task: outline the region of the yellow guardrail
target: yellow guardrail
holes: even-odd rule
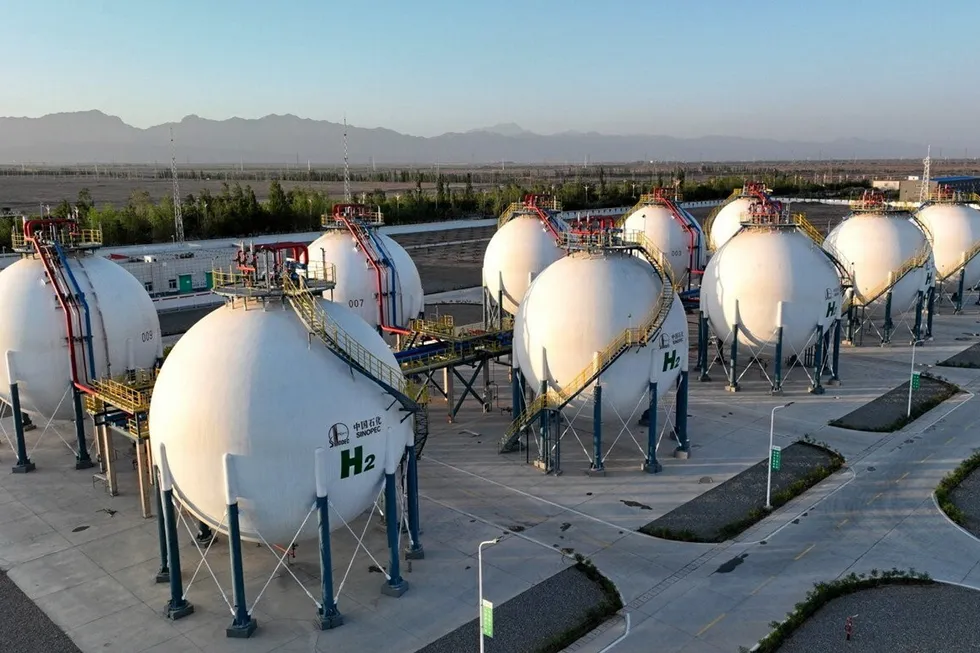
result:
[[[824,238],[820,232],[806,217],[805,213],[797,213],[792,216],[793,222],[809,237],[819,246],[823,246]]]
[[[674,303],[675,294],[668,266],[662,265],[666,258],[655,246],[650,252],[643,247],[645,255],[658,271],[666,282],[662,284],[662,289],[656,304],[646,318],[639,326],[626,329],[593,358],[587,366],[576,376],[557,390],[549,388],[546,392],[538,395],[512,423],[501,442],[501,450],[507,448],[513,440],[541,411],[551,407],[557,408],[565,404],[585,388],[592,379],[610,366],[625,349],[646,345],[653,338],[663,325]],[[631,242],[641,245],[652,244],[642,231],[624,233],[632,238]]]
[[[980,254],[980,241],[978,241],[966,252],[962,260],[953,270],[942,276],[940,276],[937,269],[937,278],[939,282],[944,282],[959,272],[975,258]]]
[[[54,239],[64,247],[98,247],[103,245],[103,237],[101,228],[89,229],[80,229],[74,232],[64,229],[57,229],[53,232],[45,227],[39,227],[36,234],[42,241]],[[11,234],[11,241],[13,249],[25,249],[28,245],[27,239],[22,229],[15,227]]]
[[[498,229],[515,217],[519,213],[533,214],[534,209],[522,201],[517,202],[511,202],[498,218]],[[561,203],[556,199],[552,199],[538,198],[537,203],[538,208],[549,211],[560,211],[562,207]]]
[[[729,197],[725,199],[722,203],[712,209],[706,218],[702,226],[702,232],[705,236],[707,251],[713,252],[714,248],[709,236],[713,222],[717,216],[728,204],[742,196],[743,188],[736,188]]]
[[[130,414],[148,411],[152,392],[156,379],[156,372],[152,370],[137,370],[131,375],[124,375],[113,378],[104,378],[92,382],[91,386],[97,395],[95,399],[88,402],[97,407],[96,401],[113,406]]]
[[[864,294],[859,294],[855,285],[853,293],[862,303],[857,305],[868,306],[883,295],[914,269],[924,266],[928,259],[931,253],[931,246],[927,243],[921,247],[911,256],[900,265],[900,267],[892,272],[889,279],[887,279],[871,291]]]
[[[453,315],[444,315],[435,320],[429,320],[418,318],[410,319],[408,327],[410,331],[416,332],[425,335],[455,336],[455,325]]]
[[[240,286],[246,288],[254,287],[258,290],[266,287],[265,271],[260,271],[258,275],[254,273],[245,273],[230,267],[228,270],[217,268],[211,269],[213,288],[232,286]],[[336,284],[336,265],[329,263],[314,262],[309,264],[304,274],[297,275],[302,279],[307,279],[332,284]],[[273,278],[273,286],[278,284]]]
[[[328,348],[337,349],[356,363],[373,379],[393,389],[418,404],[427,402],[426,389],[424,385],[409,382],[400,370],[387,364],[372,353],[328,316],[319,304],[315,296],[284,275],[283,280],[284,289],[291,299],[291,305],[311,331],[321,339]]]
[[[434,368],[447,366],[450,362],[463,360],[478,353],[491,354],[502,353],[508,348],[493,340],[487,339],[464,343],[445,352],[438,352],[419,358],[403,362],[400,366],[404,374],[418,374]]]
[[[148,425],[148,420],[144,418],[138,421],[134,419],[129,419],[127,423],[129,433],[139,440],[146,439],[150,437]]]
[[[345,214],[341,217],[371,225],[384,225],[384,218],[383,214],[379,209],[362,208]],[[333,213],[328,214],[321,214],[321,226],[327,228],[336,226],[344,221],[339,217],[335,217]]]

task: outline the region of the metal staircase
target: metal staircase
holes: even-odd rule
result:
[[[635,205],[626,212],[618,222],[622,227],[631,214],[648,206],[661,206],[667,209],[673,218],[682,228],[687,235],[689,242],[688,281],[687,285],[689,290],[694,275],[703,274],[703,270],[699,268],[700,262],[698,258],[705,231],[701,230],[679,207],[676,203],[681,199],[678,191],[671,192],[668,188],[656,187],[651,194],[643,194]],[[684,289],[683,279],[675,279],[675,286],[677,290]],[[672,193],[675,197],[670,197]]]
[[[895,270],[891,274],[890,279],[887,279],[877,287],[865,294],[857,297],[861,303],[856,305],[868,306],[884,295],[892,288],[896,285],[906,276],[914,270],[924,266],[928,260],[931,253],[931,248],[927,242]],[[854,295],[857,295],[856,285]]]
[[[291,307],[310,332],[318,337],[328,350],[364,376],[379,386],[398,401],[404,410],[410,413],[417,413],[426,399],[424,386],[410,383],[399,370],[380,360],[324,312],[313,293],[303,285],[300,276],[295,280],[285,273],[282,277],[283,291]]]
[[[560,236],[548,211],[561,211],[561,204],[554,198],[544,195],[527,194],[521,202],[511,203],[498,219],[498,229],[519,215],[533,215],[541,221],[557,241]]]
[[[673,306],[675,294],[665,255],[656,248],[642,231],[619,233],[597,233],[586,236],[584,242],[581,234],[568,233],[561,236],[565,246],[583,246],[612,250],[638,251],[648,260],[664,281],[661,292],[652,310],[639,326],[626,329],[611,342],[575,377],[556,389],[550,388],[544,393],[537,396],[513,422],[499,443],[499,453],[512,451],[522,433],[544,410],[559,411],[567,405],[630,349],[643,347],[656,339]]]
[[[338,204],[333,207],[332,215],[323,215],[322,225],[327,228],[345,228],[352,236],[375,273],[376,294],[379,310],[379,320],[382,330],[402,334],[409,334],[401,325],[396,324],[397,316],[397,274],[393,263],[379,239],[374,237],[369,228],[371,226],[379,226],[383,224],[383,216],[380,211],[375,211],[364,205],[356,204]]]

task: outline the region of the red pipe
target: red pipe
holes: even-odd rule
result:
[[[70,233],[77,233],[77,223],[74,219],[68,218],[47,218],[43,219],[34,219],[26,221],[24,225],[24,229],[25,239],[30,240],[34,239],[33,231],[35,227],[69,223],[74,227],[69,230]]]
[[[270,244],[263,244],[255,246],[254,251],[258,252],[265,251],[276,253],[277,262],[279,262],[279,253],[283,251],[288,251],[294,259],[304,266],[308,264],[309,258],[307,246],[303,243],[297,242],[279,242]]]
[[[52,268],[41,246],[33,237],[33,228],[36,223],[57,223],[74,222],[73,220],[53,219],[51,220],[36,220],[28,221],[25,225],[25,235],[30,233],[30,240],[34,245],[47,275],[55,290],[58,301],[64,313],[70,358],[71,378],[74,387],[89,394],[95,394],[92,388],[80,383],[77,371],[77,365],[74,347],[75,346],[74,331],[71,321],[71,312],[59,287]]]

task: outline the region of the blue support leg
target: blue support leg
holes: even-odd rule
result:
[[[835,319],[832,361],[832,378],[827,382],[831,385],[840,385],[839,371],[842,330],[841,318]]]
[[[156,506],[160,560],[160,566],[155,577],[155,582],[159,584],[168,582],[170,579],[170,572],[168,564],[168,545],[167,530],[165,520],[162,493],[159,489],[160,479],[159,475],[154,468],[158,490],[155,494],[156,496]]]
[[[183,591],[176,517],[173,500],[173,491],[171,482],[165,473],[161,473],[161,490],[165,525],[167,536],[167,551],[169,567],[170,598],[165,607],[165,611],[168,618],[175,621],[194,613],[194,606],[183,597]]]
[[[678,445],[675,451],[675,457],[682,459],[688,458],[690,451],[690,446],[688,437],[687,422],[689,375],[688,370],[682,370],[678,385],[675,403],[676,417],[675,415],[676,434]]]
[[[809,390],[810,393],[819,395],[825,392],[823,385],[821,383],[821,377],[823,362],[824,325],[820,324],[817,328],[817,338],[814,346],[813,377],[812,384]]]
[[[405,554],[406,560],[419,560],[424,559],[424,549],[420,541],[420,526],[417,458],[414,446],[406,446],[407,458],[407,505],[410,543],[408,549]]]
[[[777,335],[774,356],[774,374],[771,392],[774,395],[781,395],[783,392],[782,386],[783,346],[783,336],[784,326],[777,326]]]
[[[398,544],[399,526],[397,499],[397,485],[394,473],[385,473],[385,508],[386,528],[390,555],[389,559],[388,578],[381,589],[383,594],[397,598],[402,596],[409,589],[409,584],[400,576],[400,553]]]
[[[602,387],[597,381],[594,387],[593,398],[593,460],[590,470],[591,472],[604,473],[604,467],[602,459]]]
[[[10,385],[11,404],[13,415],[16,444],[17,456],[16,464],[12,468],[12,473],[28,473],[35,470],[36,466],[30,459],[27,452],[24,431],[24,427],[19,395],[19,384],[13,381]]]
[[[698,357],[700,365],[699,382],[708,382],[711,380],[708,374],[709,364],[709,341],[710,337],[709,330],[709,325],[707,317],[703,310],[699,310],[699,343],[698,341],[699,352]]]
[[[248,638],[257,630],[257,621],[249,615],[246,602],[240,529],[239,508],[237,500],[227,505],[228,515],[228,534],[234,605],[234,616],[232,624],[226,630],[226,636],[230,638]]]
[[[656,382],[649,383],[649,398],[648,441],[646,459],[643,466],[644,471],[653,474],[658,473],[662,471],[662,467],[657,458],[658,387]]]
[[[963,296],[965,288],[965,273],[966,267],[964,266],[960,271],[958,282],[957,300],[956,300],[954,308],[954,314],[958,314],[962,312],[963,300]]]
[[[732,340],[730,354],[730,360],[729,383],[726,389],[731,392],[735,392],[739,391],[737,370],[738,350],[739,325],[736,321],[732,328]]]
[[[84,419],[84,413],[82,409],[82,393],[77,387],[73,387],[73,395],[74,413],[76,437],[78,452],[76,456],[75,470],[81,470],[93,468],[94,464],[89,454],[85,436]]]
[[[318,525],[321,581],[321,601],[322,607],[317,610],[317,622],[320,630],[327,630],[335,628],[343,624],[343,617],[338,608],[334,597],[333,586],[331,547],[329,520],[329,502],[327,496],[318,496],[316,501],[319,519]]]
[[[936,289],[934,285],[928,289],[926,331],[926,338],[931,340],[933,337],[933,324],[935,309],[935,297]]]
[[[886,344],[890,343],[891,333],[893,329],[892,308],[893,301],[892,300],[893,294],[891,289],[889,289],[886,294],[884,322],[881,343]],[[890,274],[888,278],[892,278]]]
[[[918,342],[922,337],[922,316],[924,301],[924,292],[920,290],[917,294],[915,314],[915,320],[913,334],[914,342]]]

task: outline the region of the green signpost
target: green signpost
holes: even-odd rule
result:
[[[485,598],[482,603],[482,634],[487,637],[493,638],[493,604]]]
[[[773,446],[771,453],[771,467],[773,471],[779,471],[781,464],[781,446]]]
[[[913,373],[911,380],[911,386],[912,390],[918,390],[920,387],[920,373]]]

